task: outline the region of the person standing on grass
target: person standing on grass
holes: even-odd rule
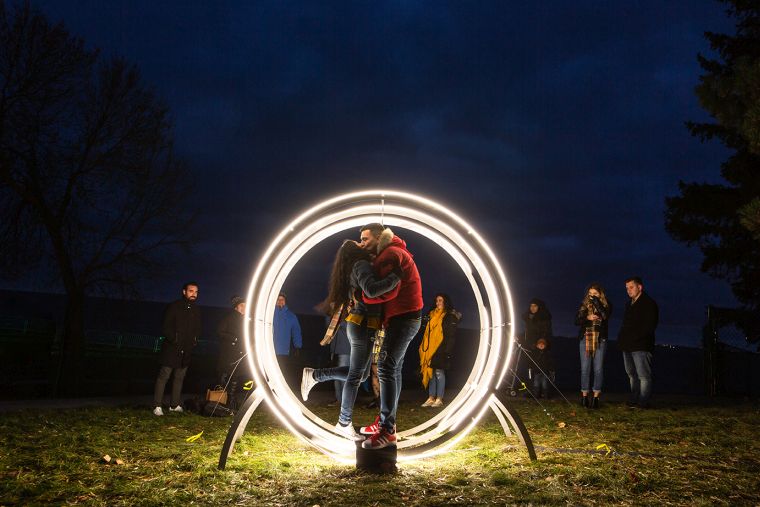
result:
[[[383,278],[392,272],[401,272],[401,282],[395,290],[374,299],[364,297],[364,303],[383,303],[385,333],[378,360],[378,373],[380,384],[380,414],[373,423],[360,429],[361,433],[370,437],[361,444],[364,449],[379,449],[396,444],[396,416],[402,381],[402,371],[405,354],[410,343],[419,330],[421,323],[421,311],[424,306],[421,279],[412,255],[406,247],[406,243],[389,229],[378,223],[363,226],[360,232],[361,246],[377,256],[372,264],[377,277]]]
[[[454,350],[456,329],[461,318],[461,314],[453,308],[453,304],[448,295],[441,293],[435,295],[433,307],[428,314],[428,319],[419,348],[420,365],[423,387],[428,388],[429,398],[420,406],[425,407],[438,408],[443,407],[446,377],[446,372],[451,366],[451,358]]]
[[[300,357],[300,351],[302,347],[302,338],[300,325],[297,316],[287,307],[287,295],[281,292],[278,296],[273,318],[273,335],[275,352],[280,368],[287,383],[292,386],[296,385],[295,380],[297,372],[297,366],[294,358]]]
[[[544,302],[537,298],[533,298],[529,304],[528,311],[523,314],[522,318],[525,323],[524,339],[522,345],[528,349],[533,348],[539,339],[544,339],[548,340],[553,336],[552,321],[552,316]]]
[[[544,398],[548,399],[552,396],[549,389],[550,381],[554,383],[555,375],[555,369],[551,351],[551,341],[547,338],[539,338],[535,343],[529,354],[532,360],[531,368],[533,372],[533,395],[538,398]]]
[[[525,323],[524,336],[520,344],[523,348],[522,351],[526,353],[527,365],[527,373],[528,377],[533,379],[534,390],[546,380],[535,375],[531,376],[537,369],[531,362],[535,360],[534,356],[539,354],[538,350],[536,346],[539,340],[544,340],[546,348],[550,347],[550,341],[553,336],[552,320],[552,316],[544,301],[537,298],[530,299],[528,310],[522,315],[522,319]],[[530,392],[526,390],[524,396],[530,396]],[[545,392],[548,396],[548,390],[544,389]],[[534,391],[532,394],[537,395]],[[525,367],[522,368],[524,372]]]
[[[652,363],[655,341],[655,331],[658,324],[659,310],[655,301],[645,292],[642,279],[637,276],[626,279],[625,286],[629,300],[626,305],[622,323],[618,338],[618,346],[623,354],[625,370],[629,377],[631,392],[627,405],[633,407],[648,408],[653,385],[652,368]]]
[[[586,408],[598,409],[603,383],[603,366],[608,336],[608,322],[612,312],[612,305],[607,299],[603,286],[593,282],[587,289],[583,300],[576,315],[575,323],[579,328],[581,372],[581,405]],[[592,388],[591,377],[592,367],[593,365],[593,398],[589,399],[589,393]]]
[[[154,387],[154,405],[153,414],[157,416],[163,416],[162,404],[164,395],[165,386],[169,378],[173,373],[170,412],[183,412],[180,402],[183,383],[190,362],[192,351],[197,344],[202,329],[200,310],[195,304],[199,293],[198,283],[190,282],[183,285],[182,298],[170,304],[165,313],[163,325],[163,338],[160,361],[161,366]]]
[[[219,340],[219,356],[217,368],[219,375],[220,386],[226,386],[229,397],[228,406],[236,410],[241,397],[238,389],[241,385],[241,380],[246,381],[252,378],[247,363],[243,359],[246,353],[244,343],[246,301],[241,296],[232,296],[231,301],[232,309],[220,322],[217,328],[217,333]]]

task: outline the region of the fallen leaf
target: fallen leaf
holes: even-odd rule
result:
[[[204,432],[202,430],[201,432],[195,435],[189,436],[191,437],[186,438],[186,442],[190,442],[189,443],[197,441],[199,439],[200,439]]]
[[[116,459],[115,462],[116,465],[124,465],[124,461],[123,461],[120,459]]]

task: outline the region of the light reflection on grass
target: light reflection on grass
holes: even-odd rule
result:
[[[678,406],[648,411],[633,411],[618,404],[608,404],[600,411],[581,411],[551,400],[552,419],[533,403],[517,404],[537,446],[543,446],[538,462],[531,462],[515,437],[506,438],[494,417],[488,417],[450,453],[430,459],[400,465],[395,476],[371,475],[337,463],[308,447],[281,427],[263,410],[256,412],[224,471],[217,470],[218,456],[231,420],[174,414],[156,419],[146,408],[98,409],[20,412],[0,415],[0,505],[60,503],[98,505],[195,504],[364,505],[428,505],[447,504],[562,503],[711,504],[719,502],[757,504],[760,500],[760,445],[756,436],[760,415],[757,405],[748,403],[725,406]],[[401,406],[399,423],[413,425],[427,418],[430,413]],[[335,409],[315,408],[315,412],[329,422],[336,416]],[[373,412],[359,409],[355,421],[372,420]],[[105,464],[101,458],[106,454],[124,461],[123,465]],[[600,443],[608,444],[612,454],[594,453]],[[204,432],[200,440],[188,444],[186,437]]]

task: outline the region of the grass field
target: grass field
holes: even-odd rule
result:
[[[396,475],[371,475],[334,462],[311,449],[279,426],[264,410],[258,409],[224,471],[217,470],[218,455],[231,420],[176,413],[156,418],[145,407],[78,409],[56,411],[30,410],[0,415],[0,505],[70,504],[97,505],[283,505],[325,506],[404,505],[602,504],[673,505],[760,504],[760,444],[757,437],[760,420],[760,405],[748,402],[721,405],[672,402],[649,411],[632,410],[619,403],[609,403],[597,411],[577,410],[558,399],[546,403],[547,412],[534,402],[520,400],[514,404],[530,430],[540,459],[532,463],[514,436],[506,438],[494,416],[487,417],[452,453],[419,462],[401,464]],[[431,414],[408,403],[399,408],[399,424],[404,427],[428,418]],[[337,418],[337,409],[313,408],[327,422]],[[355,421],[369,421],[375,413],[359,409]],[[189,444],[186,439],[203,431],[201,438]],[[103,461],[104,454],[113,457],[110,465]]]

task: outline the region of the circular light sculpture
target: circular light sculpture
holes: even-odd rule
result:
[[[318,204],[296,218],[271,243],[257,266],[248,291],[246,315],[253,324],[246,328],[245,343],[247,356],[256,384],[256,401],[249,403],[230,431],[220,464],[221,469],[234,442],[241,434],[251,414],[260,401],[265,401],[277,417],[288,429],[305,442],[339,461],[354,462],[355,442],[334,432],[332,426],[312,413],[291,390],[284,380],[275,355],[272,325],[276,299],[288,275],[300,259],[311,249],[326,238],[347,230],[357,237],[359,228],[367,223],[380,222],[389,227],[398,227],[416,232],[437,244],[458,264],[469,283],[476,301],[480,323],[478,349],[473,368],[462,390],[442,411],[421,425],[399,432],[398,455],[400,461],[430,456],[448,449],[466,435],[490,407],[495,411],[505,430],[509,434],[503,415],[507,415],[515,427],[515,420],[493,394],[506,374],[511,359],[514,315],[512,300],[504,273],[491,249],[470,225],[449,209],[429,199],[405,192],[382,190],[372,190],[341,195]],[[524,443],[527,436],[531,457],[535,457],[527,433],[518,418],[518,435]]]

